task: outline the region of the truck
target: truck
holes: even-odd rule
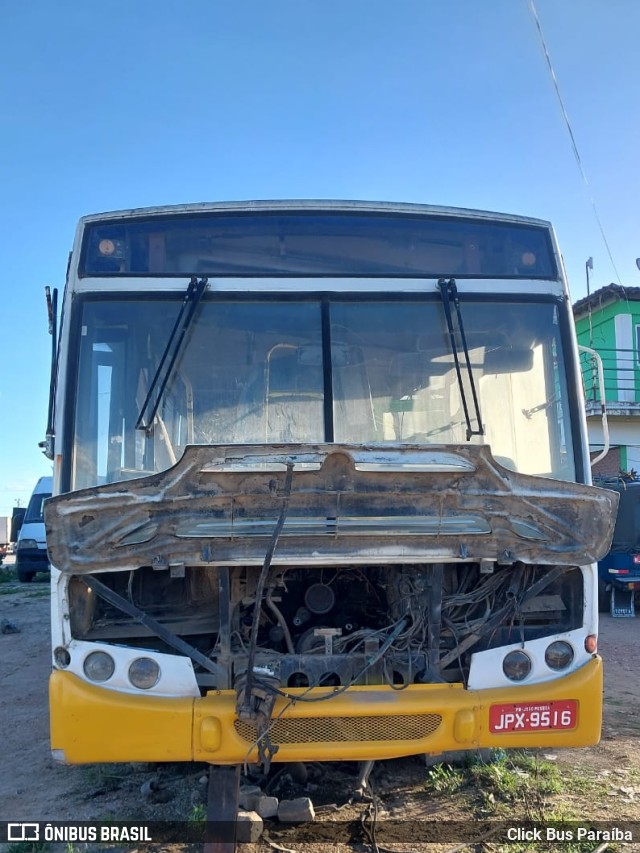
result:
[[[609,612],[614,617],[632,617],[636,615],[635,603],[640,590],[640,480],[636,478],[631,479],[626,476],[597,481],[598,484],[619,493],[619,507],[610,551],[598,562],[598,592],[600,612]]]
[[[11,542],[11,518],[8,516],[0,516],[0,565],[9,550]]]
[[[48,573],[50,568],[48,557],[44,520],[44,502],[51,497],[53,486],[53,479],[50,475],[39,478],[35,486],[21,524],[16,545],[16,569],[19,582],[26,583],[31,582],[38,572]]]

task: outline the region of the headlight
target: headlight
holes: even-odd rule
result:
[[[137,659],[132,662],[129,668],[128,673],[129,680],[133,686],[145,690],[154,687],[157,683],[160,677],[160,668],[156,661],[150,658],[143,657]]]
[[[25,549],[36,549],[38,546],[36,540],[30,539],[21,539],[17,544],[18,550]]]
[[[69,651],[63,647],[58,647],[54,650],[53,655],[55,663],[59,668],[64,669],[68,667],[71,659]]]
[[[115,668],[115,664],[113,658],[105,652],[101,651],[96,651],[89,654],[84,661],[83,666],[84,672],[88,679],[95,682],[105,682],[112,676]]]
[[[527,654],[520,650],[508,652],[503,661],[503,671],[506,677],[513,681],[522,681],[529,675],[532,665],[531,660]]]
[[[555,641],[547,647],[545,654],[545,660],[550,669],[557,670],[561,670],[567,668],[572,662],[574,658],[574,652],[572,647],[568,642],[562,641]]]

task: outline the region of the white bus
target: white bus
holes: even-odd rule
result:
[[[50,449],[55,462],[55,495],[45,509],[53,591],[53,670],[50,686],[53,755],[64,762],[202,761],[221,766],[252,762],[364,760],[483,747],[575,746],[595,743],[600,734],[602,669],[598,653],[595,561],[608,551],[617,496],[592,487],[573,318],[559,252],[550,223],[517,216],[407,204],[319,201],[276,201],[169,206],[87,216],[79,224],[65,285]]]

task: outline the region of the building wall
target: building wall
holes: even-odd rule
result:
[[[640,302],[621,299],[602,306],[592,308],[591,314],[582,314],[576,321],[576,327],[579,343],[596,349],[602,357],[605,376],[606,398],[608,402],[616,402],[631,403],[640,402],[640,371],[638,367],[638,336],[640,328]],[[588,399],[599,399],[598,395],[594,396],[592,376],[587,374],[585,391]]]
[[[595,464],[592,468],[592,475],[594,478],[598,476],[605,477],[612,477],[617,476],[620,470],[626,470],[621,461],[621,448],[617,447],[612,447],[604,458]],[[593,459],[599,451],[590,452],[590,457]]]
[[[620,409],[625,409],[629,412],[616,417],[608,416],[611,450],[593,469],[593,473],[609,476],[615,475],[621,470],[640,469],[640,389],[640,371],[638,345],[640,325],[640,301],[622,299],[592,308],[591,316],[584,314],[575,320],[579,344],[591,347],[600,353],[603,360],[607,408],[611,411],[615,402],[621,404]],[[600,417],[588,417],[588,429],[591,457],[596,456],[603,446],[602,424]],[[591,371],[587,370],[584,376],[587,399],[600,399],[593,392]]]

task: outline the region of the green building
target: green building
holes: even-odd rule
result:
[[[611,448],[608,454],[594,466],[593,473],[609,476],[616,475],[621,471],[640,470],[640,288],[609,284],[575,303],[573,307],[579,344],[597,351],[603,362],[605,396]],[[585,394],[590,446],[592,458],[602,450],[604,441],[599,388],[594,360],[588,353],[581,352],[581,364]]]

